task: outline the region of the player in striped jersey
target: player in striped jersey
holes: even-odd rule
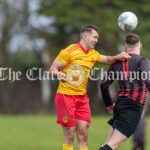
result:
[[[145,102],[145,100],[147,96],[147,88],[150,92],[150,64],[148,60],[148,59],[143,56],[140,56],[140,51],[142,47],[139,36],[135,34],[128,34],[126,37],[126,49],[128,54],[132,56],[132,58],[128,60],[122,61],[118,61],[112,65],[110,67],[107,72],[107,76],[104,77],[104,79],[101,84],[101,89],[104,102],[107,108],[110,113],[114,113],[113,117],[108,123],[112,126],[107,140],[104,146],[99,149],[102,150],[114,150],[118,149],[123,142],[132,134],[133,134],[139,122],[143,110],[143,106]],[[117,100],[115,105],[113,104],[109,91],[109,87],[113,82],[115,77],[118,81],[119,87],[119,91]]]
[[[57,112],[57,122],[62,126],[64,133],[64,139],[63,150],[73,150],[73,145],[75,130],[76,132],[78,141],[77,146],[78,150],[88,150],[88,143],[87,139],[88,133],[88,128],[90,124],[91,118],[91,114],[89,104],[89,99],[86,93],[86,89],[88,80],[88,75],[94,64],[98,63],[110,65],[118,60],[127,59],[131,57],[126,53],[122,53],[115,56],[105,56],[100,54],[94,49],[95,45],[98,41],[99,28],[95,26],[91,25],[86,25],[88,26],[83,27],[80,34],[80,42],[70,45],[66,48],[62,50],[52,64],[50,70],[50,74],[59,77],[60,83],[59,81],[59,86],[56,95],[55,100],[55,104]]]

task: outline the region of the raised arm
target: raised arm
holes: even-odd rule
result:
[[[122,60],[120,61],[131,58],[132,57],[125,52],[123,52],[114,56],[108,56],[102,55],[102,57],[99,63],[107,65],[111,65],[117,61],[118,60]]]

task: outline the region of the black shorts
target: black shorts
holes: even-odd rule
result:
[[[130,98],[126,97],[120,97],[122,98],[118,98],[114,108],[114,114],[113,118],[108,121],[108,122],[113,128],[118,130],[123,134],[128,137],[132,134],[133,134],[140,120],[142,113],[143,109],[143,105],[134,101]]]

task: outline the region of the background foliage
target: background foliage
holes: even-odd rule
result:
[[[118,26],[117,21],[119,15],[125,11],[132,11],[137,15],[139,23],[133,32],[140,35],[143,46],[142,54],[150,59],[149,50],[149,45],[150,21],[149,17],[150,13],[150,2],[147,0],[140,0],[136,1],[124,0],[119,1],[117,0],[66,0],[2,0],[0,3],[0,14],[1,19],[0,24],[0,63],[1,67],[9,67],[13,70],[22,72],[21,80],[11,83],[9,80],[5,81],[0,81],[0,113],[35,113],[43,111],[50,112],[48,111],[54,112],[54,101],[55,93],[57,89],[58,81],[49,80],[46,82],[38,80],[34,82],[27,80],[26,75],[27,70],[33,67],[42,68],[47,72],[52,62],[58,54],[60,50],[73,43],[78,43],[80,30],[85,24],[93,24],[99,26],[101,30],[99,36],[99,42],[96,46],[96,50],[105,55],[114,55],[124,50],[124,39],[127,32],[122,31]],[[99,112],[104,111],[103,104],[99,87],[98,82],[93,82],[89,80],[88,89],[87,88],[88,94],[91,100],[90,104],[93,112]],[[111,90],[115,99],[117,93],[117,88],[115,84]],[[107,68],[105,65],[96,65],[96,67]],[[38,76],[38,71],[34,73]],[[42,96],[46,93],[46,97]],[[9,74],[7,71],[6,76]]]

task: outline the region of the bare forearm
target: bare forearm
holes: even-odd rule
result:
[[[51,66],[49,70],[49,73],[52,78],[53,79],[57,78],[59,80],[64,82],[65,80],[66,82],[66,77],[64,73],[60,71],[61,69],[65,67],[65,65],[61,62],[59,60],[55,59]]]
[[[117,61],[118,60],[125,61],[123,60],[131,58],[131,56],[124,52],[121,53],[114,56],[108,56],[102,55],[102,59],[100,61],[101,64],[110,65],[111,65]]]
[[[114,63],[119,59],[118,56],[119,55],[114,55],[116,56],[107,56],[107,63],[108,65],[112,65]]]
[[[125,60],[130,58],[132,57],[125,52],[123,52],[114,56],[107,56],[107,62],[109,63],[106,63],[110,65],[116,62],[118,60],[124,61]]]
[[[49,73],[51,77],[52,80],[57,79],[64,82],[65,80],[66,82],[66,78],[65,74],[60,71],[56,68],[52,68],[52,66],[49,71]]]
[[[59,72],[59,70],[55,68],[51,67],[49,70],[49,72],[50,76],[57,77]]]

